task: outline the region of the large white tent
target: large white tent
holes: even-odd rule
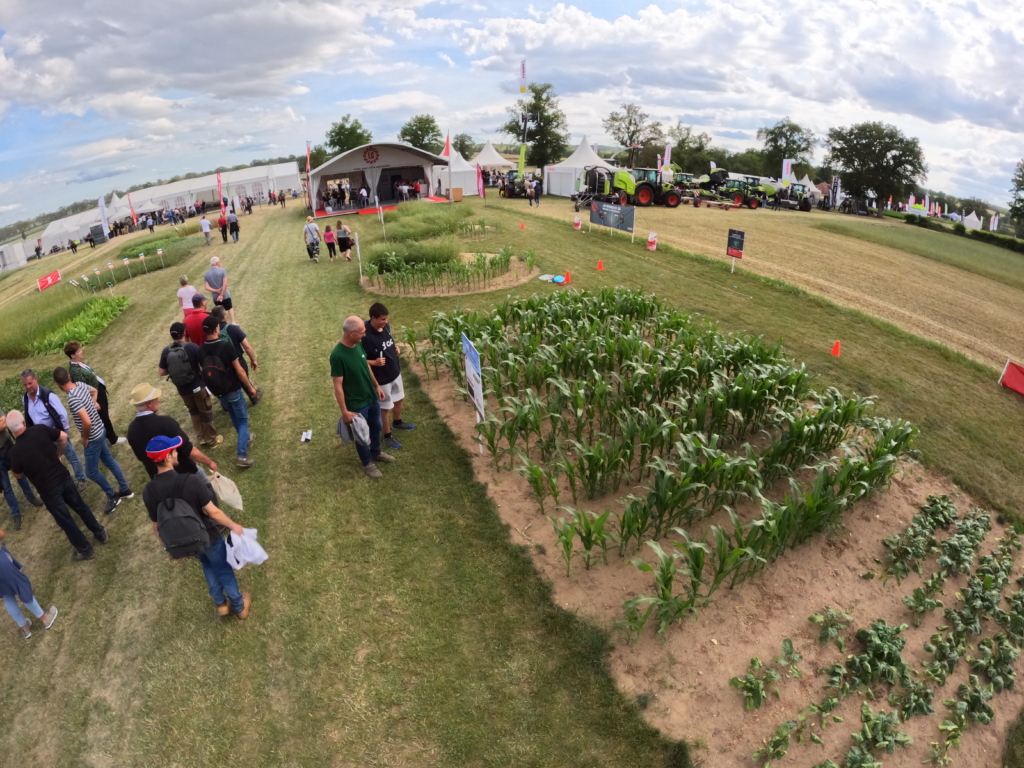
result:
[[[476,177],[476,164],[466,160],[461,153],[452,148],[452,156],[450,160],[451,174],[450,187],[462,190],[462,196],[473,196],[478,195]],[[432,174],[431,191],[436,192],[439,180],[442,195],[448,196],[449,182],[448,166],[442,165],[436,165],[433,170]]]
[[[2,272],[19,267],[26,263],[26,255],[23,247],[28,244],[21,241],[15,241],[0,246],[0,272]]]
[[[966,228],[976,230],[981,229],[983,221],[982,219],[978,217],[976,213],[972,211],[962,219],[962,222]]]
[[[318,192],[326,198],[330,182],[338,182],[347,179],[354,196],[364,185],[369,194],[369,200],[372,205],[375,193],[381,203],[395,201],[395,184],[405,181],[436,184],[435,166],[447,167],[448,162],[446,158],[407,144],[382,142],[360,146],[336,156],[310,172],[308,181],[315,203],[318,199]],[[325,211],[317,207],[316,216],[327,215]],[[447,185],[447,172],[444,173],[443,187]]]
[[[586,167],[599,166],[611,169],[616,167],[600,158],[584,136],[579,146],[568,158],[560,163],[544,167],[544,182],[543,189],[545,194],[564,196],[568,197],[576,191],[576,183]]]
[[[500,155],[495,149],[488,139],[482,150],[470,161],[475,164],[479,164],[483,168],[490,168],[513,167],[515,163]]]
[[[150,187],[133,192],[123,198],[113,195],[107,207],[107,221],[128,218],[133,207],[137,215],[175,208],[182,208],[204,200],[209,204],[217,204],[217,173]],[[223,196],[250,196],[259,201],[265,201],[270,192],[301,190],[302,184],[297,162],[293,161],[271,165],[250,167],[220,174]],[[93,225],[102,222],[98,207],[49,223],[41,237],[44,253],[54,245],[65,246],[68,239],[82,240]]]

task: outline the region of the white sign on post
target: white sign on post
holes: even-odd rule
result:
[[[485,418],[484,395],[479,352],[464,333],[461,336],[466,379],[466,387],[476,410],[477,424]],[[483,444],[479,443],[479,450],[483,455]]]

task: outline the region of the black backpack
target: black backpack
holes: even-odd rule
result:
[[[190,556],[198,556],[204,553],[211,545],[209,532],[195,509],[190,504],[180,497],[188,476],[179,474],[170,495],[164,498],[160,503],[157,510],[157,532],[171,558],[175,560]]]
[[[191,384],[195,377],[193,367],[183,343],[176,340],[168,349],[167,358],[167,368],[170,380],[178,387],[185,387]]]
[[[235,390],[235,378],[229,370],[222,359],[215,351],[223,341],[219,341],[213,343],[207,342],[201,349],[204,355],[201,364],[201,376],[205,385],[213,395],[218,396],[225,395]]]

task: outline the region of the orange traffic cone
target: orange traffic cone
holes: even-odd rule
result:
[[[603,271],[604,269],[603,264],[603,260],[599,260],[597,266],[597,270],[599,271]]]
[[[519,227],[521,230],[525,230],[525,223],[521,222]]]
[[[564,279],[563,285],[567,285],[571,284],[571,274],[569,270],[567,270],[565,274]]]
[[[840,356],[840,341],[837,340],[834,344],[831,351],[831,355],[838,357]]]

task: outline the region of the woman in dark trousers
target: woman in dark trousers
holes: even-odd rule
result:
[[[63,350],[70,360],[69,373],[72,382],[84,382],[97,390],[98,409],[101,421],[105,427],[106,439],[111,445],[115,445],[126,442],[126,438],[118,436],[111,422],[109,412],[107,389],[103,380],[96,374],[94,370],[82,361],[84,350],[83,345],[75,340],[66,342]]]

